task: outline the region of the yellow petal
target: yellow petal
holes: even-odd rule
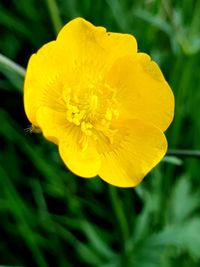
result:
[[[61,97],[61,93],[63,86],[63,79],[67,77],[67,74],[63,77],[64,64],[62,60],[62,56],[59,51],[56,47],[56,42],[54,41],[43,46],[37,53],[32,55],[29,61],[25,78],[24,89],[24,104],[26,113],[29,119],[34,125],[38,126],[36,119],[36,113],[39,107],[43,106],[47,106],[58,110],[63,108],[64,104]],[[66,73],[68,73],[66,67],[65,69]]]
[[[151,60],[149,56],[143,53],[139,53],[134,57],[124,57],[118,60],[113,66],[107,76],[107,83],[117,90],[117,99],[120,104],[119,109],[120,116],[124,118],[144,120],[153,124],[162,130],[166,130],[173,118],[174,112],[174,96],[169,86],[165,80],[157,64]]]
[[[57,144],[59,143],[59,139],[66,134],[69,130],[71,126],[69,122],[67,121],[65,112],[59,112],[48,107],[43,106],[38,109],[36,119],[37,124],[41,129],[45,138],[54,143]]]
[[[116,59],[126,55],[135,55],[137,51],[137,44],[136,40],[132,35],[108,32],[106,32],[106,29],[102,27],[97,27],[93,25],[89,22],[81,18],[76,18],[64,26],[60,32],[57,39],[57,44],[60,49],[63,50],[63,54],[70,53],[74,59],[72,63],[77,72],[79,68],[90,74],[96,75],[98,76],[102,74],[107,68],[111,66]]]
[[[65,113],[55,111],[50,108],[46,107],[40,107],[37,113],[37,122],[43,133],[46,139],[59,145],[59,152],[64,162],[71,171],[77,175],[88,178],[93,177],[97,175],[100,168],[100,158],[94,145],[91,139],[83,134],[79,127],[75,125],[68,122],[66,118]]]
[[[167,148],[167,142],[165,137],[163,133],[157,128],[151,125],[138,120],[131,120],[127,121],[124,121],[121,125],[118,132],[114,137],[114,143],[109,146],[104,146],[104,152],[101,148],[101,160],[102,164],[99,172],[99,176],[104,180],[109,183],[116,186],[123,187],[129,187],[136,186],[153,167],[162,159],[166,152]]]
[[[73,130],[64,136],[61,140],[59,144],[59,152],[61,157],[68,168],[75,174],[81,177],[88,178],[94,177],[98,174],[101,164],[100,157],[90,137],[85,137],[81,132],[80,134],[80,129],[75,126],[74,126]],[[85,147],[80,146],[82,137],[83,138],[87,138],[89,140],[85,140]]]

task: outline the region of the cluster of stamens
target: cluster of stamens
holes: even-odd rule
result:
[[[69,122],[74,124],[80,127],[81,131],[87,136],[92,136],[97,139],[95,132],[96,133],[100,131],[105,135],[111,140],[112,131],[110,126],[113,119],[118,117],[118,111],[117,109],[118,105],[116,99],[116,93],[115,89],[111,88],[107,83],[98,82],[98,83],[93,82],[89,82],[86,88],[81,88],[81,86],[77,86],[74,88],[68,87],[63,89],[63,99],[65,103],[67,111],[66,112],[66,117]]]

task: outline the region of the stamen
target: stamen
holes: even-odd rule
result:
[[[115,133],[111,128],[113,118],[117,118],[119,116],[118,107],[118,103],[116,99],[116,93],[115,89],[108,84],[102,82],[102,79],[95,81],[91,79],[88,74],[88,77],[85,77],[88,82],[84,82],[86,88],[80,88],[80,83],[74,88],[69,87],[63,88],[63,99],[66,104],[66,119],[78,127],[80,127],[81,132],[83,133],[79,143],[82,150],[86,150],[88,143],[87,137],[93,136],[94,141],[98,138],[97,131],[99,131],[107,137],[110,143],[114,142],[113,141],[113,136]]]
[[[95,111],[95,110],[97,107],[98,103],[98,99],[97,95],[92,95],[91,99],[90,106],[91,111]]]

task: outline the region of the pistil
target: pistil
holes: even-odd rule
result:
[[[98,139],[97,132],[99,131],[106,136],[108,140],[112,143],[113,137],[115,131],[111,127],[113,119],[118,117],[118,103],[116,99],[116,94],[115,89],[111,88],[108,84],[99,82],[95,85],[94,83],[89,83],[87,87],[80,89],[79,87],[71,88],[63,88],[63,99],[65,103],[66,107],[66,119],[78,127],[80,127],[82,134],[79,141],[80,147],[82,150],[87,148],[88,142],[88,137],[93,137],[94,141]]]

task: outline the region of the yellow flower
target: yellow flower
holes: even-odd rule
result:
[[[124,34],[108,32],[102,27],[96,27],[82,18],[78,18],[71,21],[62,28],[56,40],[45,44],[37,53],[32,55],[29,61],[24,86],[24,101],[26,114],[35,128],[40,128],[45,138],[58,145],[60,155],[67,166],[76,175],[89,178],[98,175],[107,182],[113,185],[123,187],[129,187],[137,185],[143,178],[165,155],[167,147],[167,141],[163,133],[172,121],[174,110],[174,97],[157,64],[146,54],[137,52],[137,43],[134,37],[128,34]]]

